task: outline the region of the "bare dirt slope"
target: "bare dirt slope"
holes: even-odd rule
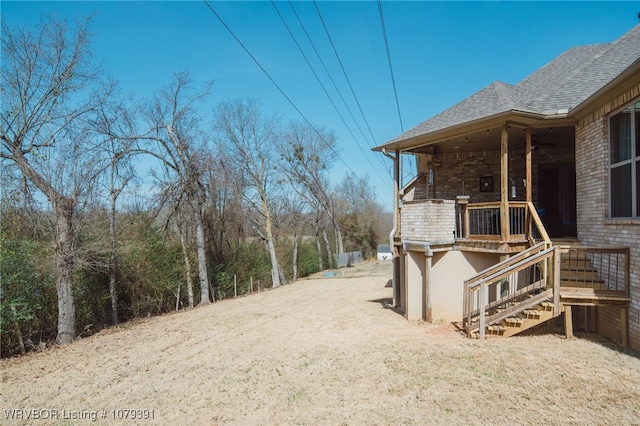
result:
[[[452,326],[408,322],[392,310],[383,308],[380,302],[391,297],[391,288],[385,287],[390,275],[390,264],[370,263],[345,270],[345,277],[307,279],[279,289],[114,328],[66,346],[19,358],[2,361],[1,424],[88,424],[96,415],[97,423],[114,423],[114,418],[137,415],[153,419],[119,420],[119,424],[307,424],[311,425],[406,424],[640,424],[640,358],[594,337],[569,340],[554,334],[482,341],[463,338]],[[26,416],[30,414],[53,419],[32,421],[6,419],[12,415]],[[126,409],[153,410],[130,412]]]

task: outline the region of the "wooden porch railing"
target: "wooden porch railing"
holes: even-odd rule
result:
[[[500,208],[500,202],[489,202],[487,203],[477,203],[461,206],[456,218],[457,237],[474,240],[490,240],[503,241],[526,240],[532,245],[538,242],[550,242],[549,237],[533,204],[529,202],[508,202],[509,234],[503,236],[500,220],[501,215]]]
[[[630,297],[630,249],[626,247],[566,246],[559,246],[562,266],[562,287],[580,287],[584,289],[601,290],[617,293],[626,297]]]

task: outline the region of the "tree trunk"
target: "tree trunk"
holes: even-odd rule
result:
[[[271,261],[272,269],[272,281],[273,279],[272,288],[276,288],[280,286],[280,277],[276,254],[275,247],[272,237],[268,237],[267,242],[269,252]],[[271,234],[270,229],[267,233],[268,235]]]
[[[75,338],[75,307],[73,295],[73,273],[74,261],[73,226],[74,204],[73,200],[59,196],[54,204],[56,223],[55,261],[56,277],[56,286],[58,298],[58,331],[56,341],[59,344],[67,344],[72,342]]]
[[[22,356],[26,353],[23,337],[21,330],[21,329],[17,320],[14,320],[14,329],[17,336],[20,349]],[[17,318],[17,314],[16,310],[15,305],[11,305],[11,310],[14,318]]]
[[[75,250],[73,239],[73,223],[76,200],[64,196],[55,190],[48,181],[29,164],[17,144],[13,152],[13,159],[24,175],[45,194],[51,205],[55,215],[56,231],[54,247],[54,263],[56,274],[56,287],[58,299],[58,328],[56,342],[64,345],[72,342],[75,338],[75,307],[73,293],[73,274]]]
[[[320,271],[324,270],[323,262],[322,257],[322,253],[321,244],[319,236],[319,233],[316,233],[316,243],[318,256],[319,268]]]
[[[210,299],[209,282],[206,261],[206,253],[204,227],[202,217],[202,210],[200,207],[196,213],[197,228],[196,226],[198,266],[199,277],[201,288],[201,299],[199,305],[208,304],[212,301]],[[215,301],[215,296],[212,291],[211,294],[212,300]]]
[[[109,272],[109,288],[111,303],[111,320],[113,326],[119,323],[117,305],[116,276],[117,272],[116,239],[116,201],[118,196],[118,192],[112,185],[111,194],[110,230],[110,247]]]
[[[266,219],[265,228],[267,243],[271,261],[272,269],[272,276],[273,282],[272,287],[276,288],[280,286],[280,276],[279,269],[275,247],[273,234],[272,229],[272,224],[271,217],[266,198],[266,194],[261,194],[263,211]]]
[[[298,266],[297,268],[298,248],[299,246],[297,236],[294,232],[294,241],[293,252],[292,265],[293,263],[292,270],[292,282],[295,282],[297,279],[297,272]]]
[[[185,263],[185,274],[187,283],[188,303],[189,308],[194,308],[194,297],[192,279],[192,267],[191,262],[189,258],[188,251],[185,234],[186,231],[183,226],[182,222],[178,224],[178,228],[184,261]]]
[[[328,268],[332,268],[334,264],[333,259],[330,243],[327,235],[325,230],[323,228],[322,232],[323,238],[325,242],[325,245],[328,258]]]
[[[284,270],[280,264],[278,264],[278,269],[280,281],[281,285],[285,285],[288,284],[284,271]]]
[[[334,224],[334,229],[336,241],[336,245],[337,253],[340,254],[344,253],[344,249],[342,236],[340,228],[338,224]]]
[[[319,271],[325,270],[324,269],[322,255],[322,248],[321,250],[320,234],[319,225],[316,221],[315,225],[315,229],[316,247],[317,247]]]

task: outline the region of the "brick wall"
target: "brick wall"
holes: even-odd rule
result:
[[[629,311],[629,342],[632,347],[640,350],[640,220],[620,220],[608,219],[608,196],[609,192],[608,181],[609,152],[607,122],[610,114],[634,99],[640,100],[640,84],[612,101],[603,105],[596,111],[581,120],[576,127],[576,161],[577,219],[578,237],[584,245],[625,246],[630,248],[630,284],[632,301]],[[598,308],[598,318],[603,323],[599,331],[617,341],[620,337],[615,335],[620,328],[620,317],[618,308]]]
[[[417,178],[407,190],[407,199],[416,200],[430,198],[454,200],[458,195],[469,195],[471,203],[491,202],[500,200],[500,150],[489,151],[438,153],[428,167],[432,168],[434,175],[433,187],[428,187],[425,175]],[[574,151],[572,143],[564,146],[552,147],[539,147],[533,151],[532,162],[532,196],[534,204],[538,204],[538,164],[565,163],[574,163]],[[518,201],[525,201],[525,188],[523,182],[525,175],[525,154],[523,149],[510,149],[509,154],[509,175],[515,182],[517,197],[509,200]],[[480,177],[491,177],[493,181],[493,192],[480,192]],[[509,192],[513,183],[509,181]],[[500,145],[498,140],[495,145]]]
[[[401,236],[403,240],[434,241],[449,241],[453,240],[453,233],[455,229],[455,202],[451,200],[428,200],[430,201],[412,202],[405,202],[401,207]]]

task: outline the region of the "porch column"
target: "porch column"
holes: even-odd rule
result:
[[[532,133],[531,128],[527,128],[525,135],[525,173],[525,186],[526,202],[531,204],[532,200]],[[525,237],[528,241],[532,234],[532,226],[531,215],[528,206],[525,210]]]
[[[406,303],[405,315],[406,319],[411,321],[418,320],[425,320],[426,309],[425,305],[426,299],[425,295],[426,285],[425,275],[426,263],[424,260],[424,252],[412,250],[405,250],[407,264],[405,281],[406,283]]]
[[[429,323],[433,323],[432,312],[432,279],[431,275],[432,269],[432,260],[433,254],[430,249],[426,249],[425,252],[426,263],[425,266],[425,308],[424,319]]]
[[[526,174],[525,178],[526,186],[526,203],[532,202],[532,133],[531,128],[526,128],[526,159]]]
[[[509,204],[508,200],[509,194],[508,145],[508,138],[507,125],[506,123],[502,125],[501,140],[501,200],[500,213],[501,235],[501,239],[504,243],[509,240]]]

